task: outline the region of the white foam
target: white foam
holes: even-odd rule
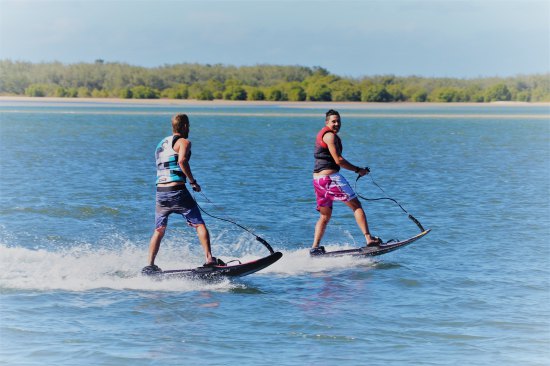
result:
[[[215,290],[226,291],[241,285],[228,280],[211,283],[201,281],[180,279],[157,281],[140,275],[141,268],[147,264],[148,243],[135,244],[117,236],[110,241],[119,245],[102,246],[87,244],[80,244],[70,248],[49,250],[12,247],[0,243],[0,285],[0,289],[86,291],[95,289],[177,291]],[[254,275],[297,276],[307,274],[327,272],[373,262],[369,259],[358,259],[350,257],[330,258],[311,258],[307,248],[292,250],[282,250],[283,256],[279,261]],[[183,243],[181,238],[173,239],[169,238],[164,240],[156,262],[164,270],[196,267],[204,262],[202,250],[194,237]],[[213,239],[213,253],[225,261],[236,259],[246,262],[268,255],[267,250],[249,236],[240,236],[229,245],[223,243],[224,239],[221,235]],[[327,251],[347,248],[337,245],[327,245]]]
[[[311,257],[309,254],[309,248],[305,249],[301,249],[288,251],[282,251],[283,257],[277,262],[266,269],[262,270],[261,274],[274,274],[282,276],[294,276],[328,272],[341,269],[344,269],[360,265],[373,264],[373,260],[369,258],[355,258],[350,256],[340,257]],[[349,249],[348,245],[344,247],[331,245],[332,246],[325,246],[326,250],[329,251],[345,249]]]
[[[0,273],[0,288],[5,289],[39,290],[43,291],[52,290],[85,291],[96,289],[135,290],[177,291],[216,290],[226,290],[239,286],[227,281],[222,281],[211,283],[181,279],[176,280],[156,281],[140,275],[141,268],[146,264],[147,250],[133,246],[126,246],[117,250],[109,249],[104,249],[95,250],[86,245],[60,251],[35,250],[17,247],[8,247],[0,244],[0,262],[2,266]],[[168,245],[164,250],[166,259],[162,263],[168,268],[190,268],[195,267],[203,261],[199,257],[185,258],[180,247],[177,254]]]

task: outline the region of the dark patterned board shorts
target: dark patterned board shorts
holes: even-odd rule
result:
[[[167,226],[168,220],[168,216],[173,213],[180,214],[184,217],[189,225],[195,227],[204,223],[204,222],[199,209],[195,201],[185,186],[181,185],[182,186],[164,187],[157,187],[156,198],[155,221],[155,225],[156,229]]]

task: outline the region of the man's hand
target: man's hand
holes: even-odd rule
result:
[[[196,182],[190,183],[190,184],[192,188],[195,192],[200,192],[201,190],[201,188],[199,184],[195,181]]]
[[[359,168],[359,171],[358,169],[357,174],[361,177],[370,173],[370,169],[367,167],[363,168]]]

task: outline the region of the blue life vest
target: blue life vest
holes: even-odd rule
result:
[[[186,177],[178,163],[178,153],[173,148],[174,145],[181,136],[172,135],[167,137],[160,141],[156,148],[155,154],[157,170],[157,175],[156,184],[174,182],[186,182]]]

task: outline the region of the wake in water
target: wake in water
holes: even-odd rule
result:
[[[55,290],[76,291],[85,291],[99,289],[159,291],[190,291],[207,290],[226,291],[241,287],[239,280],[233,281],[225,279],[214,282],[207,282],[183,279],[160,281],[141,276],[140,272],[146,261],[147,248],[126,242],[121,248],[95,248],[90,245],[81,245],[68,249],[60,249],[51,251],[42,249],[38,250],[0,245],[0,261],[3,269],[0,273],[0,289],[36,290],[43,291]],[[334,258],[310,258],[307,247],[302,249],[282,251],[283,259],[253,276],[298,276],[344,269],[360,265],[372,265],[372,259],[356,259],[348,257]],[[177,244],[169,240],[163,244],[159,258],[159,266],[166,270],[170,269],[193,268],[201,265],[203,260],[197,243]],[[224,261],[238,259],[244,262],[253,260],[266,255],[254,242],[248,239],[238,241],[229,247],[225,246],[219,255]],[[237,257],[229,253],[240,253]],[[329,249],[339,249],[335,245]]]
[[[210,283],[201,283],[194,281],[164,281],[160,282],[141,276],[140,272],[146,260],[146,252],[143,248],[129,245],[117,250],[102,249],[98,250],[93,249],[88,246],[80,246],[69,250],[51,251],[8,247],[0,245],[0,261],[4,269],[0,274],[0,288],[5,289],[35,290],[44,291],[52,290],[85,291],[97,289],[136,290],[184,291],[230,289],[235,286],[226,281],[222,281]],[[167,248],[163,248],[166,252],[166,258],[174,258],[164,262],[169,267],[196,266],[201,260],[190,258],[185,260],[181,249],[176,253]]]
[[[296,276],[335,271],[346,269],[353,267],[366,265],[371,266],[376,262],[371,258],[354,258],[350,256],[346,257],[328,258],[311,257],[309,254],[309,248],[287,251],[282,251],[283,255],[282,259],[271,266],[263,270],[259,274],[273,274],[281,276]],[[325,246],[327,250],[349,249],[349,246]]]

